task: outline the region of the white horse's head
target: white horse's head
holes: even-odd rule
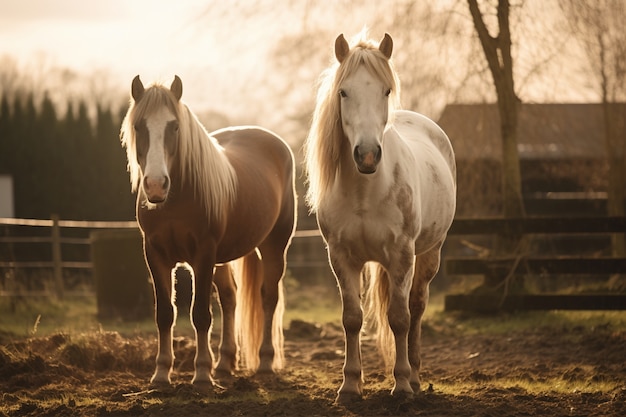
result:
[[[394,78],[388,62],[391,56],[393,48],[393,40],[386,33],[376,52],[377,58],[371,58],[372,51],[368,51],[369,56],[353,56],[364,51],[357,48],[352,51],[343,35],[338,36],[335,43],[335,56],[341,65],[350,65],[352,69],[346,69],[345,75],[338,85],[337,93],[340,97],[341,124],[345,135],[350,143],[354,161],[359,172],[366,174],[375,173],[382,156],[382,141],[384,132],[388,122],[389,112],[389,97],[395,86]]]
[[[131,93],[136,111],[132,123],[132,127],[135,139],[136,160],[139,166],[138,176],[136,185],[141,187],[149,203],[157,204],[164,202],[167,198],[171,184],[170,175],[174,158],[176,154],[179,131],[179,123],[176,109],[182,95],[182,82],[177,75],[169,88],[153,88],[145,89],[138,75],[132,80]]]

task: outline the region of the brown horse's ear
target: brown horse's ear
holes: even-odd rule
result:
[[[176,75],[170,87],[170,90],[173,94],[175,96],[176,100],[180,100],[181,99],[183,90],[182,86],[182,82],[180,78]]]
[[[135,102],[137,102],[141,100],[145,91],[144,87],[140,79],[139,75],[136,75],[132,81],[131,88],[131,95]]]
[[[343,34],[341,34],[336,38],[335,45],[335,55],[340,64],[341,63],[343,62],[347,56],[349,52],[349,46]]]
[[[393,48],[393,41],[391,37],[388,33],[385,33],[384,37],[380,43],[379,48],[379,49],[387,59],[390,59],[392,54]]]

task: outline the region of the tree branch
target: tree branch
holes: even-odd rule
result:
[[[489,34],[489,32],[484,22],[483,17],[476,0],[468,0],[469,9],[473,20],[474,26],[478,35],[480,43],[491,71],[496,86],[498,85],[502,76],[502,70],[498,56],[498,52],[499,36],[495,37]]]

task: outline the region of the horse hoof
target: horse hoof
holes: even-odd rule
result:
[[[356,402],[362,401],[362,395],[354,392],[339,392],[335,400],[335,404],[340,405],[347,405],[352,404]]]
[[[154,380],[149,383],[149,389],[152,391],[160,393],[165,393],[173,390],[174,389],[170,382],[166,381],[165,381]]]
[[[216,369],[215,370],[213,374],[214,379],[219,380],[224,380],[229,381],[234,379],[234,375],[231,371],[227,370],[219,369],[220,368]]]
[[[201,385],[205,384],[212,385],[214,381],[209,372],[196,372],[193,378],[192,379],[192,384],[195,385]]]
[[[196,381],[192,382],[193,389],[197,392],[205,395],[214,394],[216,390],[223,391],[225,390],[225,388],[213,381],[207,381],[203,380],[201,381]]]
[[[417,394],[421,392],[421,383],[419,382],[411,382],[411,384],[410,385],[414,393]],[[430,384],[430,388],[428,389],[432,390],[432,384]]]
[[[275,383],[279,381],[280,381],[280,376],[275,372],[270,371],[270,372],[264,371],[266,372],[261,372],[257,371],[254,375],[254,379],[258,381],[261,381],[265,383]]]
[[[395,390],[390,393],[393,397],[393,398],[399,401],[408,401],[413,399],[415,394],[411,391],[407,391]]]
[[[275,375],[276,373],[272,367],[271,366],[269,367],[260,367],[256,370],[255,374],[257,375],[266,376]]]

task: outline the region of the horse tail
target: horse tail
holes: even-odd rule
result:
[[[383,357],[386,366],[389,370],[393,365],[395,361],[395,340],[389,324],[388,317],[389,301],[390,297],[389,290],[389,278],[387,272],[379,263],[369,262],[365,266],[363,272],[365,295],[365,320],[368,328],[372,330],[377,342],[377,346]]]
[[[232,263],[237,287],[237,306],[235,316],[235,330],[240,352],[241,360],[243,367],[254,371],[258,369],[260,361],[259,354],[264,335],[265,314],[263,309],[262,288],[264,281],[264,275],[263,264],[257,252],[254,251]],[[272,343],[274,350],[274,356],[272,365],[273,369],[282,369],[284,361],[284,338],[283,334],[284,296],[282,279],[278,283],[278,299],[272,322]]]
[[[278,299],[272,322],[272,342],[274,350],[273,369],[277,370],[283,368],[284,364],[284,345],[283,322],[283,318],[285,310],[284,295],[283,280],[281,279],[278,283]]]
[[[259,350],[262,342],[264,318],[261,295],[261,287],[263,283],[263,275],[262,264],[255,251],[233,262],[233,271],[237,285],[237,298],[235,317],[235,332],[240,350],[240,356],[243,367],[255,371],[259,365]]]

